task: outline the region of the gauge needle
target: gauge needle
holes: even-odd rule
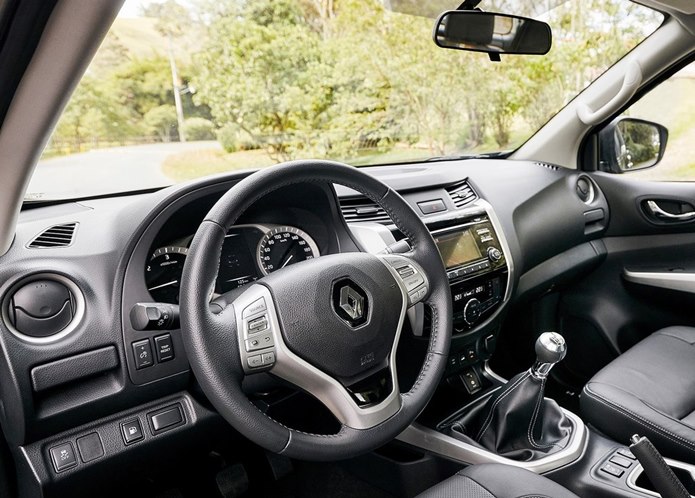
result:
[[[148,291],[152,291],[155,290],[172,285],[177,284],[178,282],[178,280],[175,280],[162,284],[149,288],[148,287]]]
[[[283,268],[288,265],[290,261],[293,257],[293,255],[289,255],[291,256],[282,264],[280,268]]]
[[[246,275],[248,276],[244,276],[236,278],[229,279],[225,281],[226,283],[239,281],[240,280],[246,279],[250,279],[253,277],[250,275]]]

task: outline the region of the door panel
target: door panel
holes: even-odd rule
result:
[[[639,341],[660,328],[675,325],[695,325],[695,217],[691,220],[663,218],[645,209],[645,200],[657,200],[666,213],[683,214],[676,211],[681,206],[695,206],[695,183],[667,183],[633,180],[627,175],[597,174],[592,175],[606,196],[611,210],[611,221],[604,241],[608,255],[598,268],[563,293],[558,307],[561,331],[567,338],[570,354],[565,366],[579,381],[586,381],[604,365]]]

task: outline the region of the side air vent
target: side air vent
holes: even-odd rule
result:
[[[446,189],[457,209],[469,204],[477,199],[477,195],[467,181]]]
[[[375,203],[364,197],[355,197],[340,200],[341,211],[347,223],[362,222],[376,222],[386,224],[391,224],[391,219],[383,209]]]
[[[595,188],[592,182],[589,178],[584,176],[580,176],[577,180],[576,185],[576,193],[580,200],[589,206],[595,198],[596,194]]]
[[[535,164],[537,165],[553,171],[557,171],[561,168],[559,166],[548,163],[542,162],[536,162]]]
[[[77,223],[70,223],[66,224],[56,225],[48,228],[38,235],[30,242],[26,246],[30,248],[45,248],[66,247],[71,245],[77,228]]]

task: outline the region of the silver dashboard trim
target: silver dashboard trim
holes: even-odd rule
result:
[[[574,428],[571,440],[565,448],[558,452],[534,461],[526,462],[515,461],[501,456],[479,447],[477,447],[416,423],[409,426],[396,439],[428,452],[456,462],[470,465],[485,463],[500,463],[522,468],[540,474],[552,471],[577,460],[582,456],[586,448],[588,440],[588,433],[584,424],[578,416],[566,410],[562,409],[566,416],[572,421]]]

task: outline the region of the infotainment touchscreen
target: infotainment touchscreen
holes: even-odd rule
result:
[[[443,261],[447,269],[456,267],[481,258],[481,253],[470,230],[463,231],[444,234],[434,237]]]

